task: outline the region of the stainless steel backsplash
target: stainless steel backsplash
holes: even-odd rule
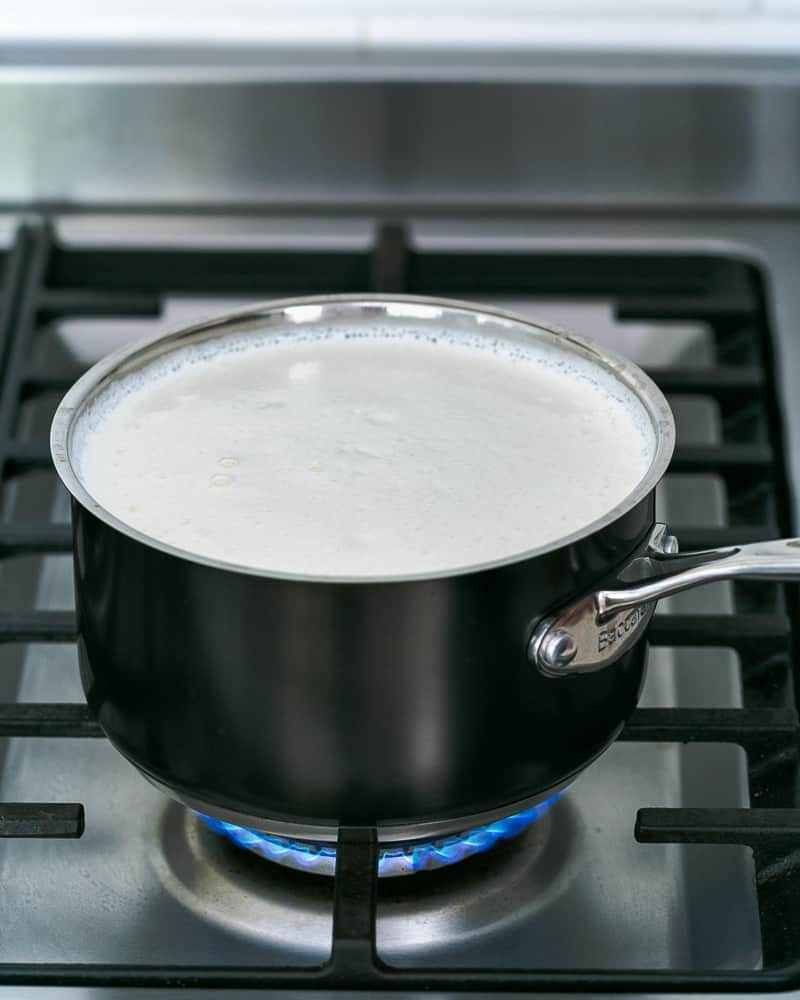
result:
[[[800,74],[756,74],[750,82],[737,75],[729,82],[686,81],[676,69],[672,79],[604,82],[346,80],[259,79],[211,78],[162,70],[112,78],[111,71],[0,73],[0,118],[3,139],[0,160],[0,204],[222,204],[258,202],[264,205],[399,208],[498,208],[646,206],[790,210],[800,206]]]

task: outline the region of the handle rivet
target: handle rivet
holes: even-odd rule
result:
[[[659,523],[655,525],[650,538],[648,546],[648,551],[650,555],[661,556],[670,556],[678,554],[679,550],[679,543],[677,537],[669,533],[666,524]]]
[[[551,669],[564,668],[572,662],[577,654],[578,648],[574,637],[567,631],[563,629],[555,629],[542,639],[538,648],[538,660],[545,667]]]
[[[665,555],[676,555],[679,551],[679,543],[677,537],[671,534],[664,535],[662,542],[662,550]]]

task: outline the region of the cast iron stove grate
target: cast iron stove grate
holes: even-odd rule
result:
[[[717,360],[711,368],[674,367],[652,373],[666,393],[699,393],[717,400],[723,419],[723,441],[715,446],[678,445],[671,471],[716,473],[725,479],[729,501],[729,527],[672,526],[687,549],[741,543],[792,533],[769,324],[760,273],[745,261],[707,255],[526,252],[423,252],[411,248],[401,225],[379,226],[374,246],[366,251],[330,251],[69,246],[58,242],[46,220],[21,225],[9,250],[0,257],[0,464],[3,485],[34,473],[54,476],[46,446],[22,442],[16,435],[18,414],[27,399],[63,392],[80,371],[52,362],[31,364],[29,348],[37,328],[64,317],[158,316],[164,293],[298,293],[377,291],[458,296],[503,295],[612,299],[620,319],[703,320],[713,331]],[[640,843],[746,844],[754,854],[764,965],[761,971],[694,973],[674,972],[392,968],[379,959],[375,943],[376,849],[374,829],[343,827],[339,835],[330,960],[318,968],[161,967],[76,965],[0,965],[0,984],[409,989],[504,991],[667,991],[783,989],[800,986],[800,802],[798,798],[798,727],[794,688],[795,638],[790,619],[797,598],[793,587],[736,584],[733,615],[656,615],[650,635],[655,646],[729,647],[740,657],[744,697],[742,709],[639,708],[621,736],[625,741],[732,742],[747,752],[751,809],[641,809],[631,820]],[[0,704],[0,737],[103,737],[99,727],[83,704]],[[83,806],[75,803],[35,803],[36,788],[30,788],[30,803],[0,803],[0,837],[81,837],[84,824]],[[0,609],[0,643],[74,642],[75,625],[72,613]],[[0,559],[70,551],[68,528],[34,518],[0,523]]]

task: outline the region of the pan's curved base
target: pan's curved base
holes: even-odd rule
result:
[[[376,827],[378,843],[383,846],[405,848],[416,843],[430,843],[464,836],[476,830],[490,828],[515,816],[531,813],[531,821],[539,817],[533,811],[547,803],[553,804],[584,768],[582,767],[555,786],[499,805],[491,809],[448,818],[410,820],[406,822],[377,822]],[[336,820],[311,820],[293,817],[249,815],[209,802],[203,802],[181,790],[166,784],[132,761],[146,779],[162,792],[193,811],[207,821],[219,824],[220,832],[226,832],[224,826],[247,831],[250,835],[266,837],[277,841],[296,842],[335,849],[340,825]],[[523,823],[515,832],[519,832],[527,824]]]

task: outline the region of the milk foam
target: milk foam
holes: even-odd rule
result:
[[[198,555],[276,573],[339,577],[376,577],[446,572],[511,556],[549,544],[586,526],[619,504],[645,475],[655,449],[655,436],[645,408],[622,382],[579,356],[533,339],[529,345],[406,326],[401,328],[333,329],[303,333],[233,335],[174,350],[104,388],[80,414],[71,440],[72,463],[89,494],[116,517],[154,538]]]

